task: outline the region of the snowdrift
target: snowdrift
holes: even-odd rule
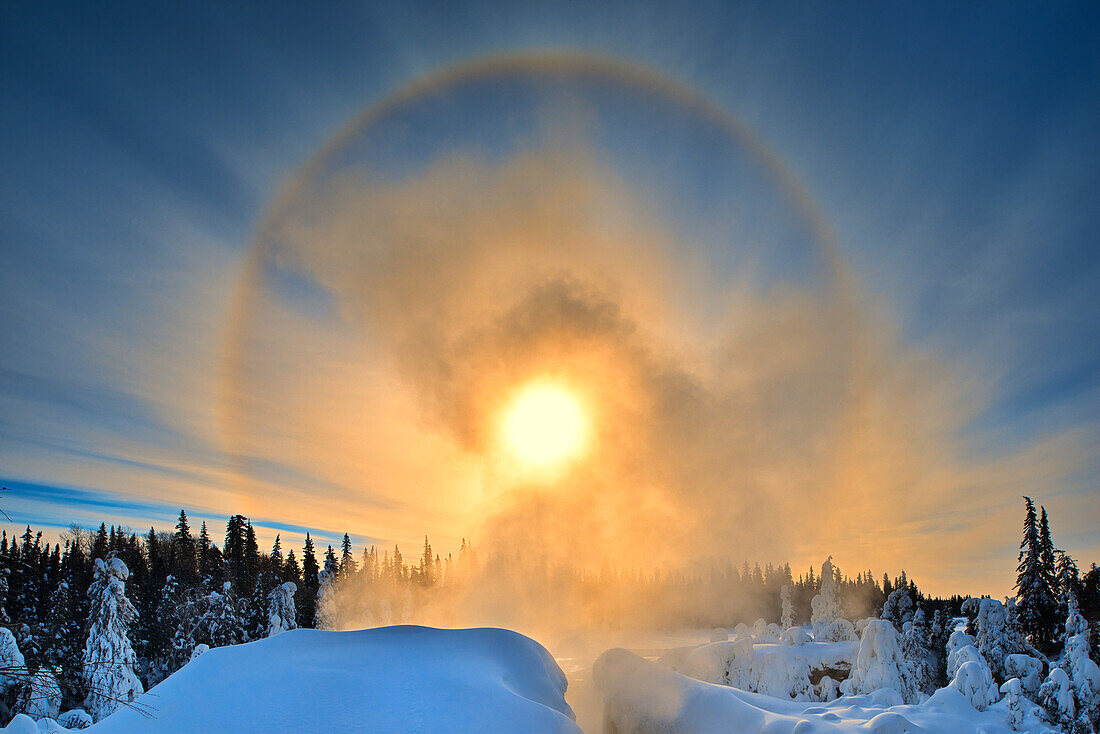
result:
[[[548,652],[538,643],[513,631],[492,628],[449,630],[412,626],[398,626],[348,632],[295,630],[253,643],[212,649],[200,655],[138,700],[138,706],[152,710],[154,718],[144,717],[138,710],[123,708],[84,732],[98,734],[254,732],[258,734],[341,734],[345,732],[556,732],[579,734],[572,711],[565,701],[566,677]]]
[[[987,734],[1011,734],[1007,710],[999,704],[979,713],[959,691],[943,689],[920,705],[902,705],[901,695],[891,689],[882,689],[869,694],[847,695],[826,704],[775,698],[693,679],[621,649],[608,650],[596,660],[593,670],[594,682],[605,699],[604,730],[616,734],[638,734],[674,732],[681,734],[728,732],[743,734],[817,734],[840,732],[914,733],[919,732],[983,732]],[[1021,731],[1042,731],[1034,721],[1035,726],[1021,726]]]

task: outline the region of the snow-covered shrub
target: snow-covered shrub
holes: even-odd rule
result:
[[[881,688],[894,689],[906,703],[915,703],[918,697],[916,688],[913,684],[901,647],[901,640],[894,626],[886,620],[868,620],[860,641],[856,662],[848,679],[841,683],[840,690],[846,694],[870,693]]]
[[[269,596],[268,605],[268,625],[267,636],[270,637],[297,627],[295,611],[294,596],[297,591],[297,585],[292,582],[285,582],[272,590]]]
[[[783,631],[779,626],[773,623],[767,623],[762,617],[754,623],[752,630],[752,636],[757,643],[775,643],[779,642]]]
[[[84,680],[88,692],[85,707],[94,720],[99,721],[124,704],[132,701],[143,692],[143,687],[134,672],[136,655],[128,637],[128,631],[137,618],[136,610],[125,594],[125,582],[129,576],[128,568],[120,559],[112,557],[106,560],[95,559],[94,580],[89,590],[91,601],[90,625],[83,661]]]
[[[94,722],[91,716],[83,709],[75,709],[62,713],[57,719],[58,724],[68,729],[79,730],[90,727]]]
[[[953,679],[960,665],[965,661],[958,658],[956,654],[962,649],[968,647],[973,647],[975,652],[977,652],[976,641],[974,637],[960,630],[953,631],[948,640],[946,649],[947,655],[947,669],[946,673],[948,679]]]
[[[781,607],[781,625],[784,630],[792,628],[795,624],[795,614],[794,607],[791,596],[791,591],[789,585],[784,585],[781,589],[780,595]]]
[[[752,636],[752,630],[749,626],[744,623],[738,623],[734,628],[733,633],[735,638],[743,636]]]
[[[1019,679],[1023,692],[1030,697],[1036,695],[1043,679],[1043,672],[1044,666],[1042,661],[1034,657],[1020,653],[1005,656],[1005,677]]]
[[[890,621],[899,632],[904,628],[904,624],[912,618],[913,612],[913,604],[908,589],[900,587],[892,591],[884,604],[881,616],[882,619]]]
[[[1000,688],[1000,693],[1005,695],[1004,705],[1007,710],[1009,726],[1015,731],[1021,730],[1028,719],[1032,717],[1037,708],[1024,694],[1025,693],[1022,681],[1018,678],[1013,677],[1006,681]]]
[[[956,690],[978,711],[983,711],[990,705],[998,700],[998,689],[993,679],[992,674],[984,658],[973,648],[962,648],[959,652],[973,649],[974,655],[960,665],[948,688]]]
[[[851,641],[856,639],[854,627],[842,614],[840,600],[836,587],[834,567],[830,557],[823,564],[821,572],[821,583],[819,592],[811,601],[812,614],[811,619],[815,640],[821,642]]]
[[[710,642],[715,642],[728,641],[729,637],[727,629],[722,628],[715,628],[711,631],[710,638]]]
[[[35,720],[58,717],[62,700],[62,692],[54,673],[42,667],[30,677],[25,686],[18,705],[20,711]]]
[[[1071,731],[1077,716],[1072,683],[1069,677],[1063,669],[1055,667],[1050,672],[1046,680],[1040,687],[1038,695],[1038,702],[1044,709],[1049,720]]]
[[[198,643],[193,649],[189,660],[194,660],[202,654],[206,652],[210,649],[209,646],[204,643]]]
[[[810,635],[803,627],[792,627],[784,630],[780,637],[780,643],[786,645],[800,645],[809,644],[812,640]]]

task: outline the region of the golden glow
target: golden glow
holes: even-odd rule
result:
[[[585,447],[588,433],[588,419],[578,399],[566,389],[553,383],[534,383],[522,389],[507,409],[503,423],[503,437],[508,448],[518,459],[527,464],[543,466],[551,466],[579,456]]]

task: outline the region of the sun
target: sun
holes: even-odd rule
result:
[[[520,390],[505,412],[502,425],[504,442],[511,453],[525,464],[543,467],[558,465],[581,454],[586,446],[589,430],[588,419],[579,399],[566,388],[553,383],[540,382],[530,384]]]

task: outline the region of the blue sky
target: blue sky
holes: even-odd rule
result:
[[[908,342],[974,368],[992,397],[970,429],[977,451],[993,451],[1075,430],[1084,451],[1077,476],[1034,494],[1062,510],[1064,543],[1094,561],[1100,473],[1096,418],[1100,413],[1100,206],[1100,56],[1094,49],[1100,14],[1097,4],[817,3],[515,3],[155,4],[119,2],[100,7],[74,3],[9,3],[0,8],[0,399],[0,478],[15,491],[3,499],[15,522],[48,527],[122,517],[136,527],[166,523],[180,505],[212,520],[236,511],[233,493],[219,485],[227,464],[208,431],[210,406],[185,396],[204,394],[202,371],[177,369],[177,361],[214,368],[224,317],[253,229],[280,183],[347,120],[379,96],[439,67],[480,54],[537,48],[590,50],[645,64],[694,86],[727,107],[778,152],[816,199],[850,262]],[[293,518],[264,517],[264,526],[298,534]],[[323,538],[337,537],[345,527],[315,527]],[[360,531],[357,541],[389,535]]]

